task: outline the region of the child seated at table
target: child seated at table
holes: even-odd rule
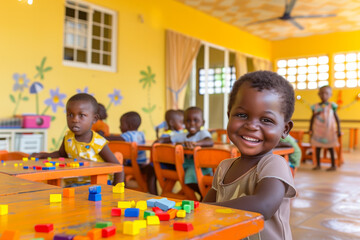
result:
[[[163,143],[172,143],[181,144],[187,148],[194,148],[197,146],[205,147],[209,147],[213,146],[213,141],[210,133],[206,130],[201,130],[201,129],[205,122],[203,118],[203,113],[201,108],[195,107],[191,107],[186,109],[184,113],[184,121],[187,132],[177,133],[169,137],[160,138],[158,142]],[[185,183],[195,191],[199,192],[193,159],[193,155],[185,155],[185,159],[183,165],[185,173]],[[212,168],[203,168],[202,171],[204,175],[208,175],[212,174]]]
[[[171,110],[166,111],[165,115],[165,119],[167,124],[167,130],[163,132],[163,133],[160,137],[160,138],[169,137],[177,133],[179,133],[183,130],[184,120],[184,116],[183,111],[170,109]]]
[[[92,129],[92,130],[96,132],[102,136],[106,137],[110,135],[109,127],[108,124],[103,121],[104,120],[107,118],[107,112],[105,107],[103,104],[99,103],[98,106],[98,113],[99,119],[93,124]]]
[[[71,97],[66,104],[67,125],[69,129],[65,135],[59,150],[54,152],[48,153],[43,152],[39,153],[33,153],[30,157],[45,158],[49,157],[56,158],[62,157],[67,158],[86,159],[100,162],[119,163],[118,161],[107,145],[108,141],[98,134],[91,130],[92,125],[98,120],[98,103],[94,97],[85,93],[80,93]],[[123,173],[115,173],[113,183],[114,185],[123,181],[122,176]]]
[[[122,133],[120,136],[110,138],[111,140],[115,140],[129,142],[135,142],[139,145],[140,144],[146,144],[144,132],[138,130],[141,124],[141,117],[137,112],[131,111],[122,115],[120,119],[120,129]],[[140,150],[142,151],[138,151],[138,156],[137,161],[139,164],[142,174],[143,172],[146,176],[149,192],[153,194],[157,195],[156,176],[152,164],[148,163],[145,151]],[[131,160],[124,161],[124,165],[131,165]]]
[[[228,114],[229,120],[227,128],[229,138],[238,149],[242,156],[236,158],[223,160],[219,165],[214,175],[212,186],[203,201],[216,205],[257,212],[263,215],[265,220],[264,230],[260,234],[260,239],[282,239],[291,240],[292,236],[289,222],[290,214],[290,199],[296,196],[293,178],[287,163],[282,156],[272,154],[272,150],[279,142],[280,138],[286,138],[294,123],[290,120],[294,110],[294,91],[290,83],[278,74],[268,71],[258,71],[243,75],[240,79],[235,82],[230,95],[228,107]]]

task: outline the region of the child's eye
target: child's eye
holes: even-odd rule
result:
[[[243,119],[247,118],[247,115],[243,113],[238,113],[234,116],[240,117],[238,118],[243,118]]]
[[[266,123],[273,123],[275,122],[271,119],[267,118],[263,118],[262,121]]]

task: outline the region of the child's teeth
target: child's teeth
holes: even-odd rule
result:
[[[244,136],[243,138],[249,141],[259,142],[258,141],[260,140],[252,138]]]

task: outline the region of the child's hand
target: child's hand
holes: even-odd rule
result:
[[[189,148],[195,148],[196,146],[196,142],[186,141],[184,143],[184,147]]]

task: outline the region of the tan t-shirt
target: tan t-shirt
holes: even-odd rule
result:
[[[296,192],[292,175],[287,162],[280,155],[267,154],[258,163],[257,165],[252,168],[246,173],[231,183],[225,184],[223,182],[225,175],[230,167],[237,158],[223,160],[219,165],[215,173],[213,180],[212,188],[217,191],[216,202],[220,202],[230,200],[249,195],[253,195],[257,185],[263,178],[276,178],[284,182],[288,187],[283,200],[279,208],[271,218],[265,222],[264,230],[260,234],[262,240],[275,240],[279,239],[286,240],[291,240],[292,236],[289,222],[290,212],[290,198],[296,197]]]

